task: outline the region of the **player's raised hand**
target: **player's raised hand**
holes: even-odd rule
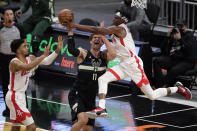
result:
[[[50,53],[50,48],[51,44],[48,44],[47,48],[46,46],[43,54],[46,58]]]
[[[74,23],[75,25],[74,21],[71,22],[66,20],[64,21],[62,22],[64,23],[60,23],[67,28],[69,30],[73,29],[74,27]]]
[[[58,55],[59,51],[60,53],[63,46],[64,40],[62,37],[63,36],[58,36],[58,43],[57,48],[55,52],[56,52]]]
[[[104,21],[103,21],[101,22],[100,23],[100,27],[104,27]]]

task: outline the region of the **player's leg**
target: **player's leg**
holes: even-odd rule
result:
[[[26,131],[36,131],[36,126],[33,119],[31,115],[26,107],[26,103],[23,107],[21,105],[21,109],[25,112],[22,112],[26,114],[26,116],[25,121],[24,119],[21,123],[26,126]],[[25,99],[24,100],[25,102]]]
[[[83,131],[92,131],[93,127],[94,126],[87,125],[83,127],[82,130]]]
[[[12,124],[11,130],[9,131],[20,131],[21,126],[19,125],[21,124]]]
[[[96,104],[95,99],[94,97],[90,98],[86,98],[86,111],[89,110],[90,110],[94,109]],[[89,118],[87,124],[86,125],[82,127],[82,131],[92,131],[93,128],[95,123],[95,119],[93,119]],[[88,117],[87,114],[86,117]]]
[[[8,107],[10,108],[10,121],[14,123],[17,122],[17,123],[21,123],[26,126],[26,131],[35,131],[36,129],[36,127],[33,119],[31,115],[26,106],[26,97],[25,92],[14,92],[10,91],[9,90],[8,95],[6,96],[6,100],[10,100],[5,102],[8,103]],[[7,98],[7,96],[10,96],[11,96],[11,98],[9,97]]]
[[[192,97],[192,95],[189,89],[183,86],[182,83],[178,82],[175,85],[175,87],[161,88],[157,88],[159,89],[153,90],[150,86],[150,84],[144,85],[140,88],[143,93],[151,100],[155,100],[164,96],[166,96],[170,94],[176,93],[180,93],[178,94],[185,96],[186,99],[191,99]]]
[[[11,131],[20,131],[20,123],[16,123],[15,121],[11,121],[16,119],[16,114],[14,106],[11,99],[12,97],[12,91],[8,91],[6,95],[6,104],[8,107],[10,111],[10,120],[12,124]]]
[[[104,110],[105,108],[105,100],[108,89],[108,83],[114,81],[120,80],[124,78],[125,76],[120,66],[121,65],[116,65],[118,66],[115,66],[107,71],[105,71],[107,72],[98,78],[99,90],[99,107],[103,108]]]
[[[180,94],[185,95],[186,99],[191,99],[191,92],[179,82],[178,83],[177,82],[175,87],[163,88],[159,88],[155,90],[152,89],[150,85],[149,80],[148,80],[142,67],[143,67],[143,64],[141,60],[137,58],[139,62],[131,65],[131,69],[129,70],[130,76],[132,79],[138,86],[141,90],[149,99],[154,100],[155,100],[161,97],[166,96],[173,93],[177,93],[176,92]]]
[[[78,113],[77,118],[78,119],[76,123],[72,126],[71,131],[80,131],[81,128],[82,130],[82,127],[86,125],[88,122],[88,117],[87,117],[85,112],[80,112],[82,113]]]
[[[95,123],[95,119],[90,119],[89,117],[87,124],[86,125],[82,127],[82,131],[92,131],[93,127]]]
[[[36,131],[36,127],[35,123],[33,123],[27,126],[26,127],[26,131]]]
[[[71,129],[71,131],[80,131],[80,129],[81,129],[88,124],[89,119],[88,118],[85,113],[87,110],[85,106],[84,101],[79,97],[78,93],[75,89],[71,89],[69,93],[68,100],[69,100],[69,104],[71,109],[72,121],[78,120],[77,121],[75,124],[74,123]],[[83,95],[82,93],[81,95]]]
[[[120,66],[121,65],[117,65],[107,71],[103,75],[98,78],[99,90],[99,107],[91,111],[86,112],[86,113],[89,118],[102,117],[107,117],[107,115],[108,115],[106,110],[105,107],[106,100],[105,100],[108,89],[108,83],[114,81],[120,80],[126,77],[125,76],[125,75]]]

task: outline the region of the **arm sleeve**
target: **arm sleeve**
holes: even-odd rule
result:
[[[47,57],[43,60],[42,61],[40,64],[41,65],[49,65],[55,60],[58,55],[55,51],[52,53]]]
[[[79,49],[75,48],[75,44],[74,37],[72,36],[68,36],[68,49],[69,53],[70,53],[75,57],[77,57],[80,53]]]
[[[25,0],[25,2],[21,8],[21,10],[23,14],[29,9],[30,5],[30,0]]]

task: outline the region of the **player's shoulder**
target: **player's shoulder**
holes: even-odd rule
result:
[[[14,65],[13,66],[21,62],[20,61],[19,59],[15,57],[16,58],[14,58],[10,61],[10,65]]]

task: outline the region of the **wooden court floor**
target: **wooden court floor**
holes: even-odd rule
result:
[[[3,129],[3,131],[10,131],[11,129],[11,123],[7,122],[3,123],[0,123],[0,127],[2,127]],[[21,127],[20,131],[25,131],[26,127],[25,129],[25,126],[21,126]],[[39,129],[37,127],[36,131],[47,131],[49,130]],[[0,129],[1,129],[2,128],[0,128]]]

